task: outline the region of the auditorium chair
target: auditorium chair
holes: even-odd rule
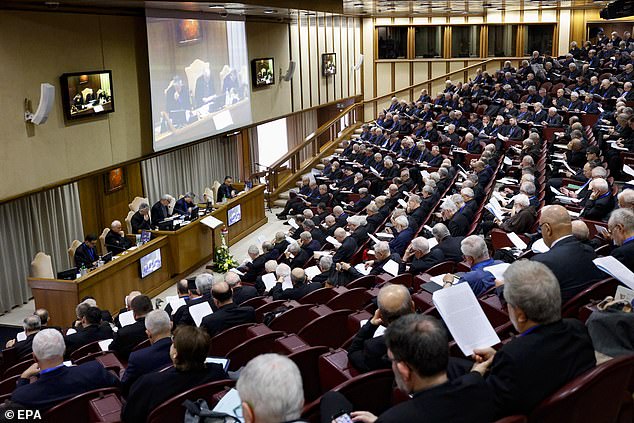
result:
[[[129,209],[133,212],[137,212],[139,208],[142,203],[145,203],[151,206],[150,202],[149,202],[148,198],[139,197],[135,197],[129,205]]]
[[[321,288],[311,292],[299,299],[298,302],[302,304],[325,304],[331,299],[335,297],[337,293],[333,288],[329,288]]]
[[[149,338],[143,341],[142,341],[135,346],[134,347],[132,350],[132,352],[140,350],[148,347],[152,345],[150,340]]]
[[[214,395],[230,387],[234,387],[236,382],[229,379],[224,379],[218,381],[210,382],[193,388],[177,395],[167,400],[151,412],[146,421],[148,423],[176,423],[184,421],[185,409],[183,406],[184,401],[188,400],[195,401],[199,399],[205,399],[210,409],[216,405],[212,400]]]
[[[515,246],[508,236],[508,233],[500,229],[496,228],[490,231],[492,245],[494,251],[507,247],[513,248]],[[525,235],[521,234],[517,234],[519,238],[523,241],[528,245],[530,241]]]
[[[266,296],[258,296],[245,301],[239,305],[244,306],[249,306],[254,308],[255,309],[267,303],[266,299],[269,298]]]
[[[67,249],[71,267],[72,266],[76,266],[75,265],[74,257],[76,249],[80,246],[82,242],[78,240],[73,240],[68,250]]]
[[[357,370],[352,366],[348,359],[348,354],[346,350],[339,348],[323,354],[319,357],[318,364],[321,386],[324,392],[325,392],[346,381],[359,374]]]
[[[347,319],[347,327],[348,333],[354,336],[358,332],[362,325],[361,322],[371,319],[373,315],[367,311],[363,310],[355,312],[349,315]]]
[[[2,380],[16,375],[20,375],[35,362],[33,358],[30,358],[15,364],[12,366],[7,368],[4,372],[2,376]]]
[[[334,310],[348,309],[353,310],[362,310],[372,298],[365,288],[353,288],[336,296],[326,303],[327,306]]]
[[[386,273],[377,277],[377,282],[383,281],[384,283],[397,284],[406,286],[407,288],[411,288],[413,283],[413,276],[408,273],[401,274],[396,276]]]
[[[270,332],[271,330],[263,324],[257,324],[247,323],[229,328],[214,336],[211,340],[210,355],[221,357],[226,355],[230,350],[251,338],[262,332]],[[259,329],[255,327],[259,325]]]
[[[212,185],[212,190],[214,198],[214,201],[217,197],[217,194],[219,187],[220,189],[221,183],[216,180],[215,179]]]
[[[256,319],[257,322],[262,322],[264,315],[265,314],[278,308],[285,305],[287,301],[285,300],[271,300],[271,301],[255,309]],[[300,303],[295,302],[298,304]]]
[[[124,220],[127,229],[127,233],[132,234],[133,234],[132,229],[131,220],[135,213],[136,212],[130,211]]]
[[[276,316],[268,325],[271,330],[283,331],[289,333],[297,333],[303,327],[319,315],[311,312],[314,304],[302,304],[292,308]],[[322,288],[326,290],[331,288]]]
[[[10,394],[15,390],[17,381],[21,378],[21,374],[16,374],[14,375],[9,377],[3,378],[0,382],[0,395]]]
[[[213,205],[215,202],[216,197],[215,199],[214,193],[211,188],[207,187],[204,188],[202,199],[204,204],[209,203]]]
[[[342,330],[332,330],[335,328],[343,328],[346,324],[348,315],[351,314],[351,310],[347,309],[332,311],[332,312],[317,318],[303,327],[297,334],[312,346],[327,346],[333,348],[338,348],[347,340],[348,336],[347,332]]]
[[[110,231],[110,228],[105,228],[102,232],[98,237],[98,244],[99,248],[98,248],[100,255],[104,256],[108,252],[106,244],[106,237]]]
[[[94,341],[83,346],[72,352],[69,357],[71,361],[75,361],[90,354],[98,352],[103,352],[99,344],[100,341]]]
[[[91,420],[90,401],[99,398],[103,398],[108,395],[112,394],[119,398],[121,394],[118,388],[111,387],[98,389],[86,392],[66,400],[44,412],[42,416],[42,421],[49,423],[66,423],[70,422],[77,423],[89,423],[96,420]]]
[[[322,392],[322,389],[320,383],[320,374],[318,366],[318,361],[320,356],[328,352],[328,348],[323,346],[318,346],[314,347],[310,347],[299,350],[288,355],[288,358],[292,360],[298,367],[302,378],[305,402],[307,403],[314,400],[320,396]]]
[[[51,257],[43,252],[38,252],[33,259],[30,264],[30,276],[34,278],[47,278],[54,279],[55,275],[53,269]]]
[[[455,263],[451,261],[446,261],[435,265],[428,269],[425,273],[431,276],[435,276],[454,272],[455,267]]]
[[[125,367],[113,352],[107,351],[100,351],[92,353],[86,355],[73,361],[73,364],[78,365],[86,363],[92,361],[96,361],[103,365],[102,366],[108,370],[111,370],[118,375],[125,369]]]
[[[305,349],[312,348],[303,339],[295,334],[291,333],[283,336],[279,338],[275,339],[273,347],[273,352],[284,355],[288,355]]]
[[[433,307],[432,294],[426,291],[422,290],[412,295],[412,299],[416,308],[417,312],[421,313],[426,311],[432,307]]]
[[[627,414],[628,408],[631,413],[632,401],[632,394],[629,390],[634,361],[633,355],[613,359],[599,365],[569,382],[542,402],[529,416],[529,422],[552,423],[565,421],[584,422],[623,422],[624,418],[616,419],[622,413]],[[631,414],[629,418],[631,423]]]
[[[562,317],[567,318],[580,318],[580,309],[587,304],[600,302],[608,296],[614,296],[617,288],[620,285],[618,281],[612,278],[607,278],[586,288],[562,305]],[[585,319],[587,319],[588,315],[584,315]]]
[[[361,277],[352,281],[345,286],[349,289],[352,289],[361,287],[364,288],[369,289],[375,286],[375,282],[376,278],[375,275],[367,275],[362,277]]]
[[[269,353],[274,351],[274,341],[280,337],[284,336],[284,332],[278,331],[271,331],[271,332],[253,337],[235,347],[224,356],[230,360],[229,366],[229,370],[235,371],[246,365],[249,361],[259,355]]]

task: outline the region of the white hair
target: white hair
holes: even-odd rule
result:
[[[250,245],[248,248],[248,253],[251,254],[255,255],[259,255],[259,249],[257,245]]]
[[[269,273],[275,272],[278,265],[277,261],[273,260],[268,260],[265,264],[265,270],[268,274]]]
[[[56,358],[63,360],[65,349],[65,343],[62,335],[57,329],[45,329],[38,332],[33,339],[32,348],[33,353],[38,360],[46,360]]]
[[[251,407],[259,423],[276,423],[295,420],[300,417],[304,403],[304,395],[301,374],[296,364],[287,357],[277,354],[262,354],[251,360],[240,373],[236,388],[239,393],[241,401],[246,402]]]
[[[445,211],[445,210],[453,212],[456,212],[458,209],[457,205],[452,201],[452,200],[448,199],[447,200],[443,202],[441,206],[441,210]]]
[[[332,256],[326,255],[325,255],[320,258],[319,263],[319,267],[322,272],[327,271],[331,269],[333,263]]]
[[[374,245],[374,249],[375,253],[380,252],[378,253],[383,253],[389,256],[390,254],[390,250],[389,243],[385,241],[380,241]]]
[[[233,272],[227,272],[225,275],[224,280],[229,286],[231,288],[235,287],[240,281],[240,277],[235,273]]]
[[[441,240],[449,236],[450,236],[450,232],[445,224],[441,223],[437,223],[432,229],[432,233],[434,237],[438,240]]]
[[[171,329],[170,318],[168,314],[163,310],[153,310],[145,316],[145,327],[150,334],[165,333],[169,333]]]
[[[213,275],[207,273],[203,273],[195,277],[195,282],[196,288],[199,294],[202,295],[209,293],[214,282]]]
[[[399,216],[395,219],[395,223],[401,227],[405,229],[406,228],[409,226],[409,222],[406,216]]]
[[[477,261],[480,261],[489,258],[488,248],[483,238],[479,236],[475,235],[471,235],[462,240],[461,245],[461,251],[465,256],[472,257]]]
[[[428,253],[430,249],[429,247],[429,243],[427,239],[423,237],[418,237],[413,239],[411,243],[412,247],[414,250],[419,251],[424,254]]]
[[[277,278],[290,276],[291,271],[290,266],[284,263],[277,265],[275,272]]]
[[[522,208],[527,208],[530,204],[530,202],[528,196],[524,194],[519,194],[514,197],[514,205],[522,206],[520,207]]]

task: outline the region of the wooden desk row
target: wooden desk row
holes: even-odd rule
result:
[[[112,261],[80,278],[73,281],[56,279],[28,278],[35,302],[36,308],[46,308],[50,313],[53,325],[66,326],[75,320],[75,307],[84,296],[94,296],[99,307],[108,310],[114,315],[124,306],[124,299],[132,290],[137,290],[151,297],[156,296],[180,279],[188,275],[212,259],[215,248],[221,244],[221,226],[214,230],[205,225],[199,219],[173,231],[152,231],[154,235],[152,241],[139,247],[128,250]],[[264,186],[258,186],[219,206],[210,214],[226,224],[228,209],[241,205],[242,219],[228,228],[228,244],[232,245],[266,223],[267,219],[264,210]],[[161,251],[162,267],[145,278],[141,278],[140,259],[158,249]]]

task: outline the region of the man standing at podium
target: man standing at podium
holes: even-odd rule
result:
[[[217,201],[218,203],[222,202],[225,198],[228,199],[234,198],[236,194],[236,190],[232,186],[232,179],[230,176],[226,176],[222,185],[218,188],[217,197]]]
[[[75,265],[78,268],[84,267],[88,269],[93,267],[95,263],[98,259],[98,255],[96,250],[97,238],[94,234],[88,234],[85,238],[84,242],[76,248],[74,257]]]
[[[160,200],[153,205],[151,210],[151,214],[152,220],[151,218],[152,227],[156,227],[162,221],[170,216],[168,208],[170,201],[168,195],[163,195]]]

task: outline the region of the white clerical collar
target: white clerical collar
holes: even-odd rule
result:
[[[559,238],[552,243],[550,247],[552,249],[557,243],[566,238],[574,236],[571,234]]]

